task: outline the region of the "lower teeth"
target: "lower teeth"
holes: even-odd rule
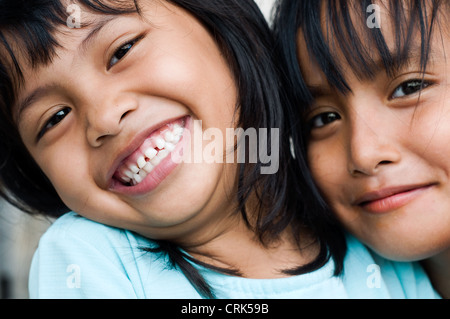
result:
[[[143,156],[137,159],[137,163],[132,164],[121,173],[120,172],[121,177],[117,178],[126,186],[135,186],[143,181],[153,170],[156,166],[160,164],[162,160],[166,158],[169,154],[175,150],[176,146],[181,139],[184,132],[184,128],[177,124],[172,128],[174,129],[165,132],[163,136],[155,139],[155,148],[150,148],[144,152]]]
[[[164,150],[160,150],[156,156],[139,170],[139,172],[133,175],[133,177],[129,183],[133,186],[134,186],[140,183],[145,179],[148,174],[152,172],[155,166],[159,165],[161,161],[167,157],[170,153],[168,150],[162,149]]]

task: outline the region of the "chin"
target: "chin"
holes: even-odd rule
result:
[[[392,240],[392,243],[397,243],[394,245],[367,245],[379,255],[387,259],[400,262],[413,262],[422,260],[427,259],[431,257],[436,255],[445,250],[445,247],[436,246],[434,243],[424,242],[417,242],[417,238],[413,239],[398,239]],[[447,245],[447,250],[449,246],[450,248],[450,245]]]

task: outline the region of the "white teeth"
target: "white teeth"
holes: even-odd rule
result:
[[[175,148],[176,146],[174,144],[170,143],[166,143],[165,148],[163,148],[169,152],[172,152]]]
[[[140,156],[142,157],[139,157],[137,161],[137,164],[140,170],[141,169],[147,164],[147,161],[146,161],[144,156]]]
[[[142,179],[146,179],[145,178],[148,174],[145,170],[141,170],[138,174]]]
[[[124,182],[129,183],[132,181],[132,178],[125,177],[127,178],[122,178]]]
[[[157,157],[161,160],[165,158],[169,155],[169,151],[165,149],[164,149],[160,151],[159,150]]]
[[[148,162],[144,167],[143,170],[148,173],[151,173],[154,168],[155,167],[151,164],[153,163]]]
[[[133,178],[135,182],[135,184],[138,184],[142,182],[143,180],[143,179],[139,174],[135,174]]]
[[[128,170],[124,170],[123,173],[127,178],[132,179],[134,175],[131,171]]]
[[[166,158],[170,153],[174,151],[184,132],[184,128],[178,124],[174,124],[173,129],[161,133],[161,137],[159,137],[154,140],[155,148],[150,148],[145,151],[144,154],[137,159],[137,163],[129,165],[128,169],[121,171],[122,178],[120,179],[125,183],[129,183],[133,185],[136,185],[140,183],[145,179],[147,175],[151,173],[156,166],[160,164],[162,160]]]
[[[166,142],[169,143],[173,143],[174,139],[175,141],[175,136],[171,131],[167,131],[164,136]]]
[[[140,169],[139,168],[136,164],[133,164],[129,166],[129,169],[135,174],[137,174],[138,173]]]
[[[184,130],[184,128],[178,125],[175,125],[173,132],[173,135],[178,136],[182,137],[180,136],[183,134]]]
[[[157,138],[155,142],[156,143],[156,147],[159,149],[164,149],[166,142],[163,138]]]
[[[162,159],[158,156],[157,156],[153,158],[150,162],[153,166],[155,166],[159,165]]]
[[[149,148],[151,149],[146,150],[144,154],[148,159],[152,160],[158,153],[158,151],[153,148]]]

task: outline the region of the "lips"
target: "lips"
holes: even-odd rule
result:
[[[123,151],[116,161],[117,163],[111,171],[112,180],[112,184],[111,188],[116,189],[132,188],[140,185],[149,176],[156,174],[160,176],[164,175],[159,168],[161,165],[177,147],[182,139],[188,117],[185,117],[174,120],[165,122],[157,126],[157,128],[148,130],[151,133],[141,133],[132,141],[127,149]]]
[[[118,169],[114,175],[118,180],[125,184],[129,184],[134,186],[142,182],[146,177],[149,174],[161,163],[161,161],[171,154],[182,137],[184,130],[184,119],[167,124],[152,133],[134,153],[128,157]]]
[[[411,201],[433,186],[435,184],[423,184],[421,185],[408,185],[385,188],[378,190],[366,193],[357,199],[354,203],[354,205],[361,207],[372,213],[386,213],[404,206]]]

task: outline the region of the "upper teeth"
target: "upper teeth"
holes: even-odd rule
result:
[[[168,130],[163,134],[154,140],[155,148],[151,147],[144,151],[142,156],[138,157],[137,162],[131,164],[127,167],[120,169],[120,180],[125,183],[129,183],[133,185],[136,185],[142,182],[148,174],[152,172],[155,167],[175,149],[176,145],[180,140],[184,132],[184,128],[177,124],[175,124],[172,130]]]
[[[152,160],[158,153],[158,151],[157,150],[153,148],[149,148],[144,154],[148,159]]]

